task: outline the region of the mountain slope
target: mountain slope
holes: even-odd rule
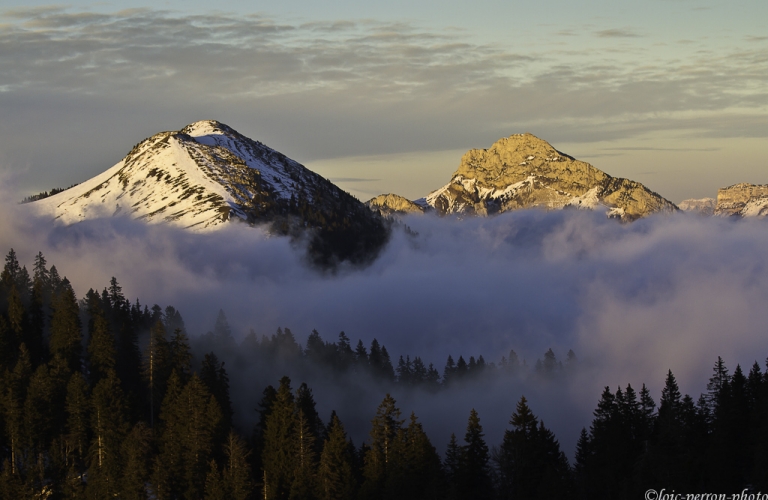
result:
[[[315,259],[327,264],[337,259],[364,260],[364,256],[377,251],[387,239],[387,229],[382,220],[353,197],[330,182],[282,154],[239,133],[226,125],[216,121],[201,121],[191,124],[179,131],[159,133],[137,144],[124,159],[103,173],[66,191],[33,203],[40,213],[47,214],[66,224],[94,218],[123,215],[153,223],[166,223],[198,231],[216,230],[237,221],[251,224],[269,222],[275,232],[298,235],[302,228],[313,228],[315,232],[309,247]]]
[[[676,206],[639,183],[626,179],[612,177],[587,163],[579,161],[554,149],[549,143],[530,134],[518,134],[498,140],[488,149],[472,149],[462,157],[460,165],[448,183],[414,203],[432,208],[440,215],[456,214],[463,215],[486,215],[520,209],[536,207],[550,209],[574,208],[605,209],[609,216],[632,220],[657,212],[671,212],[677,210]]]

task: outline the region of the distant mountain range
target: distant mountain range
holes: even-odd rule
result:
[[[745,183],[740,183],[735,185],[719,189],[716,199],[710,198],[684,200],[680,205],[681,209],[705,215],[710,215],[732,217],[763,217],[768,216],[768,185],[757,185]]]
[[[268,224],[273,232],[300,237],[310,231],[310,255],[317,264],[330,265],[342,260],[362,263],[374,257],[387,240],[390,223],[382,215],[432,212],[438,215],[483,216],[526,208],[599,210],[614,218],[629,221],[653,214],[679,211],[676,205],[637,182],[611,176],[552,147],[549,143],[530,134],[519,134],[500,139],[489,148],[468,150],[448,183],[420,199],[412,201],[395,194],[380,195],[363,204],[331,182],[284,155],[216,121],[198,121],[178,131],[158,133],[136,145],[123,160],[101,174],[71,188],[28,197],[39,213],[68,224],[95,218],[120,215],[155,223],[165,223],[197,231],[214,231],[237,222],[247,225]],[[718,199],[686,200],[679,209],[710,215],[747,217],[768,215],[768,186],[739,184],[719,190]]]
[[[677,206],[638,182],[626,179],[612,177],[589,164],[578,160],[553,148],[549,143],[530,134],[517,134],[499,140],[488,149],[474,149],[467,152],[448,183],[422,198],[412,201],[396,194],[382,194],[366,202],[368,206],[386,216],[432,212],[439,215],[482,216],[525,208],[602,210],[610,217],[630,221],[656,213],[682,211],[704,215],[744,217],[768,217],[768,185],[739,184],[718,190],[717,198],[690,199],[682,202]]]

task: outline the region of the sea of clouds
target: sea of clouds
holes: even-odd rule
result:
[[[343,329],[354,342],[361,338],[367,346],[374,337],[387,347],[395,363],[399,355],[419,356],[442,370],[448,355],[483,356],[487,362],[497,362],[512,349],[530,366],[550,347],[562,361],[570,348],[577,354],[579,368],[558,384],[504,379],[480,387],[472,385],[435,395],[408,391],[395,395],[405,415],[415,410],[438,449],[445,446],[451,431],[462,437],[470,408],[478,408],[490,443],[497,443],[521,394],[527,396],[533,409],[555,432],[570,455],[581,427],[588,426],[602,388],[647,384],[657,401],[668,369],[673,371],[683,391],[696,398],[703,391],[717,356],[722,356],[731,372],[739,362],[746,371],[757,360],[763,367],[768,351],[768,224],[761,220],[730,220],[689,215],[655,216],[625,225],[596,212],[525,210],[489,218],[451,219],[415,215],[404,220],[416,235],[397,229],[375,262],[362,269],[342,266],[335,272],[322,272],[307,266],[302,244],[238,225],[206,234],[193,234],[180,229],[116,218],[89,221],[66,227],[35,217],[29,205],[4,204],[0,218],[0,248],[5,254],[12,247],[29,270],[38,250],[70,280],[80,298],[90,288],[103,289],[114,275],[129,299],[179,309],[192,336],[212,330],[219,309],[224,309],[238,341],[252,329],[259,335],[271,335],[279,326],[291,328],[301,344],[314,328],[332,342]],[[382,396],[373,389],[364,397],[336,394],[333,386],[313,387],[323,419],[336,408],[359,444]],[[246,415],[254,408],[265,385],[276,381],[254,380],[249,394],[234,394]],[[232,381],[236,393],[244,384]],[[2,199],[14,199],[6,189]]]

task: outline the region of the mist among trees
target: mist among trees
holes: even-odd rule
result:
[[[663,391],[655,398],[645,386],[607,388],[598,396],[591,424],[582,430],[576,450],[565,450],[525,396],[519,399],[500,442],[487,442],[481,415],[473,409],[467,414],[464,432],[446,436],[428,436],[417,414],[400,409],[397,394],[448,394],[468,386],[479,393],[493,381],[531,378],[555,385],[579,372],[579,360],[571,350],[561,362],[551,349],[535,362],[525,362],[513,350],[493,360],[457,352],[439,365],[414,353],[392,354],[381,341],[355,342],[342,332],[333,343],[314,330],[302,344],[287,327],[269,336],[252,332],[237,342],[222,310],[209,333],[189,335],[180,311],[172,307],[148,306],[126,298],[117,279],[78,298],[68,280],[38,252],[30,273],[10,250],[0,278],[0,495],[4,498],[29,498],[288,499],[638,498],[649,487],[681,491],[740,491],[744,488],[768,490],[768,373],[756,362],[747,371],[737,365],[731,372],[718,357],[705,393],[696,398],[681,393],[672,370],[666,374]],[[354,442],[338,414],[320,415],[312,386],[330,384],[354,398],[362,391],[380,393],[380,405],[368,416],[369,430],[364,442]],[[239,402],[247,386],[256,405]],[[259,379],[271,382],[254,387]]]

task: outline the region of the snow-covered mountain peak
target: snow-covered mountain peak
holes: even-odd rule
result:
[[[125,158],[103,173],[71,189],[32,204],[35,208],[67,224],[95,217],[122,214],[152,222],[164,222],[199,230],[215,228],[235,217],[251,222],[263,215],[282,213],[283,209],[276,205],[300,202],[312,203],[319,197],[339,198],[338,188],[293,160],[257,141],[249,139],[223,123],[213,120],[194,122],[180,130],[155,134],[136,145]]]
[[[381,219],[356,199],[327,180],[284,155],[218,121],[205,120],[192,123],[179,131],[161,132],[140,142],[121,161],[99,175],[63,192],[29,204],[31,208],[64,224],[70,224],[85,220],[120,215],[155,223],[165,223],[199,231],[215,230],[237,220],[250,224],[269,223],[272,230],[280,234],[299,234],[306,229],[314,229],[309,249],[313,259],[324,266],[340,260],[364,261],[376,253],[386,240],[388,232]]]

